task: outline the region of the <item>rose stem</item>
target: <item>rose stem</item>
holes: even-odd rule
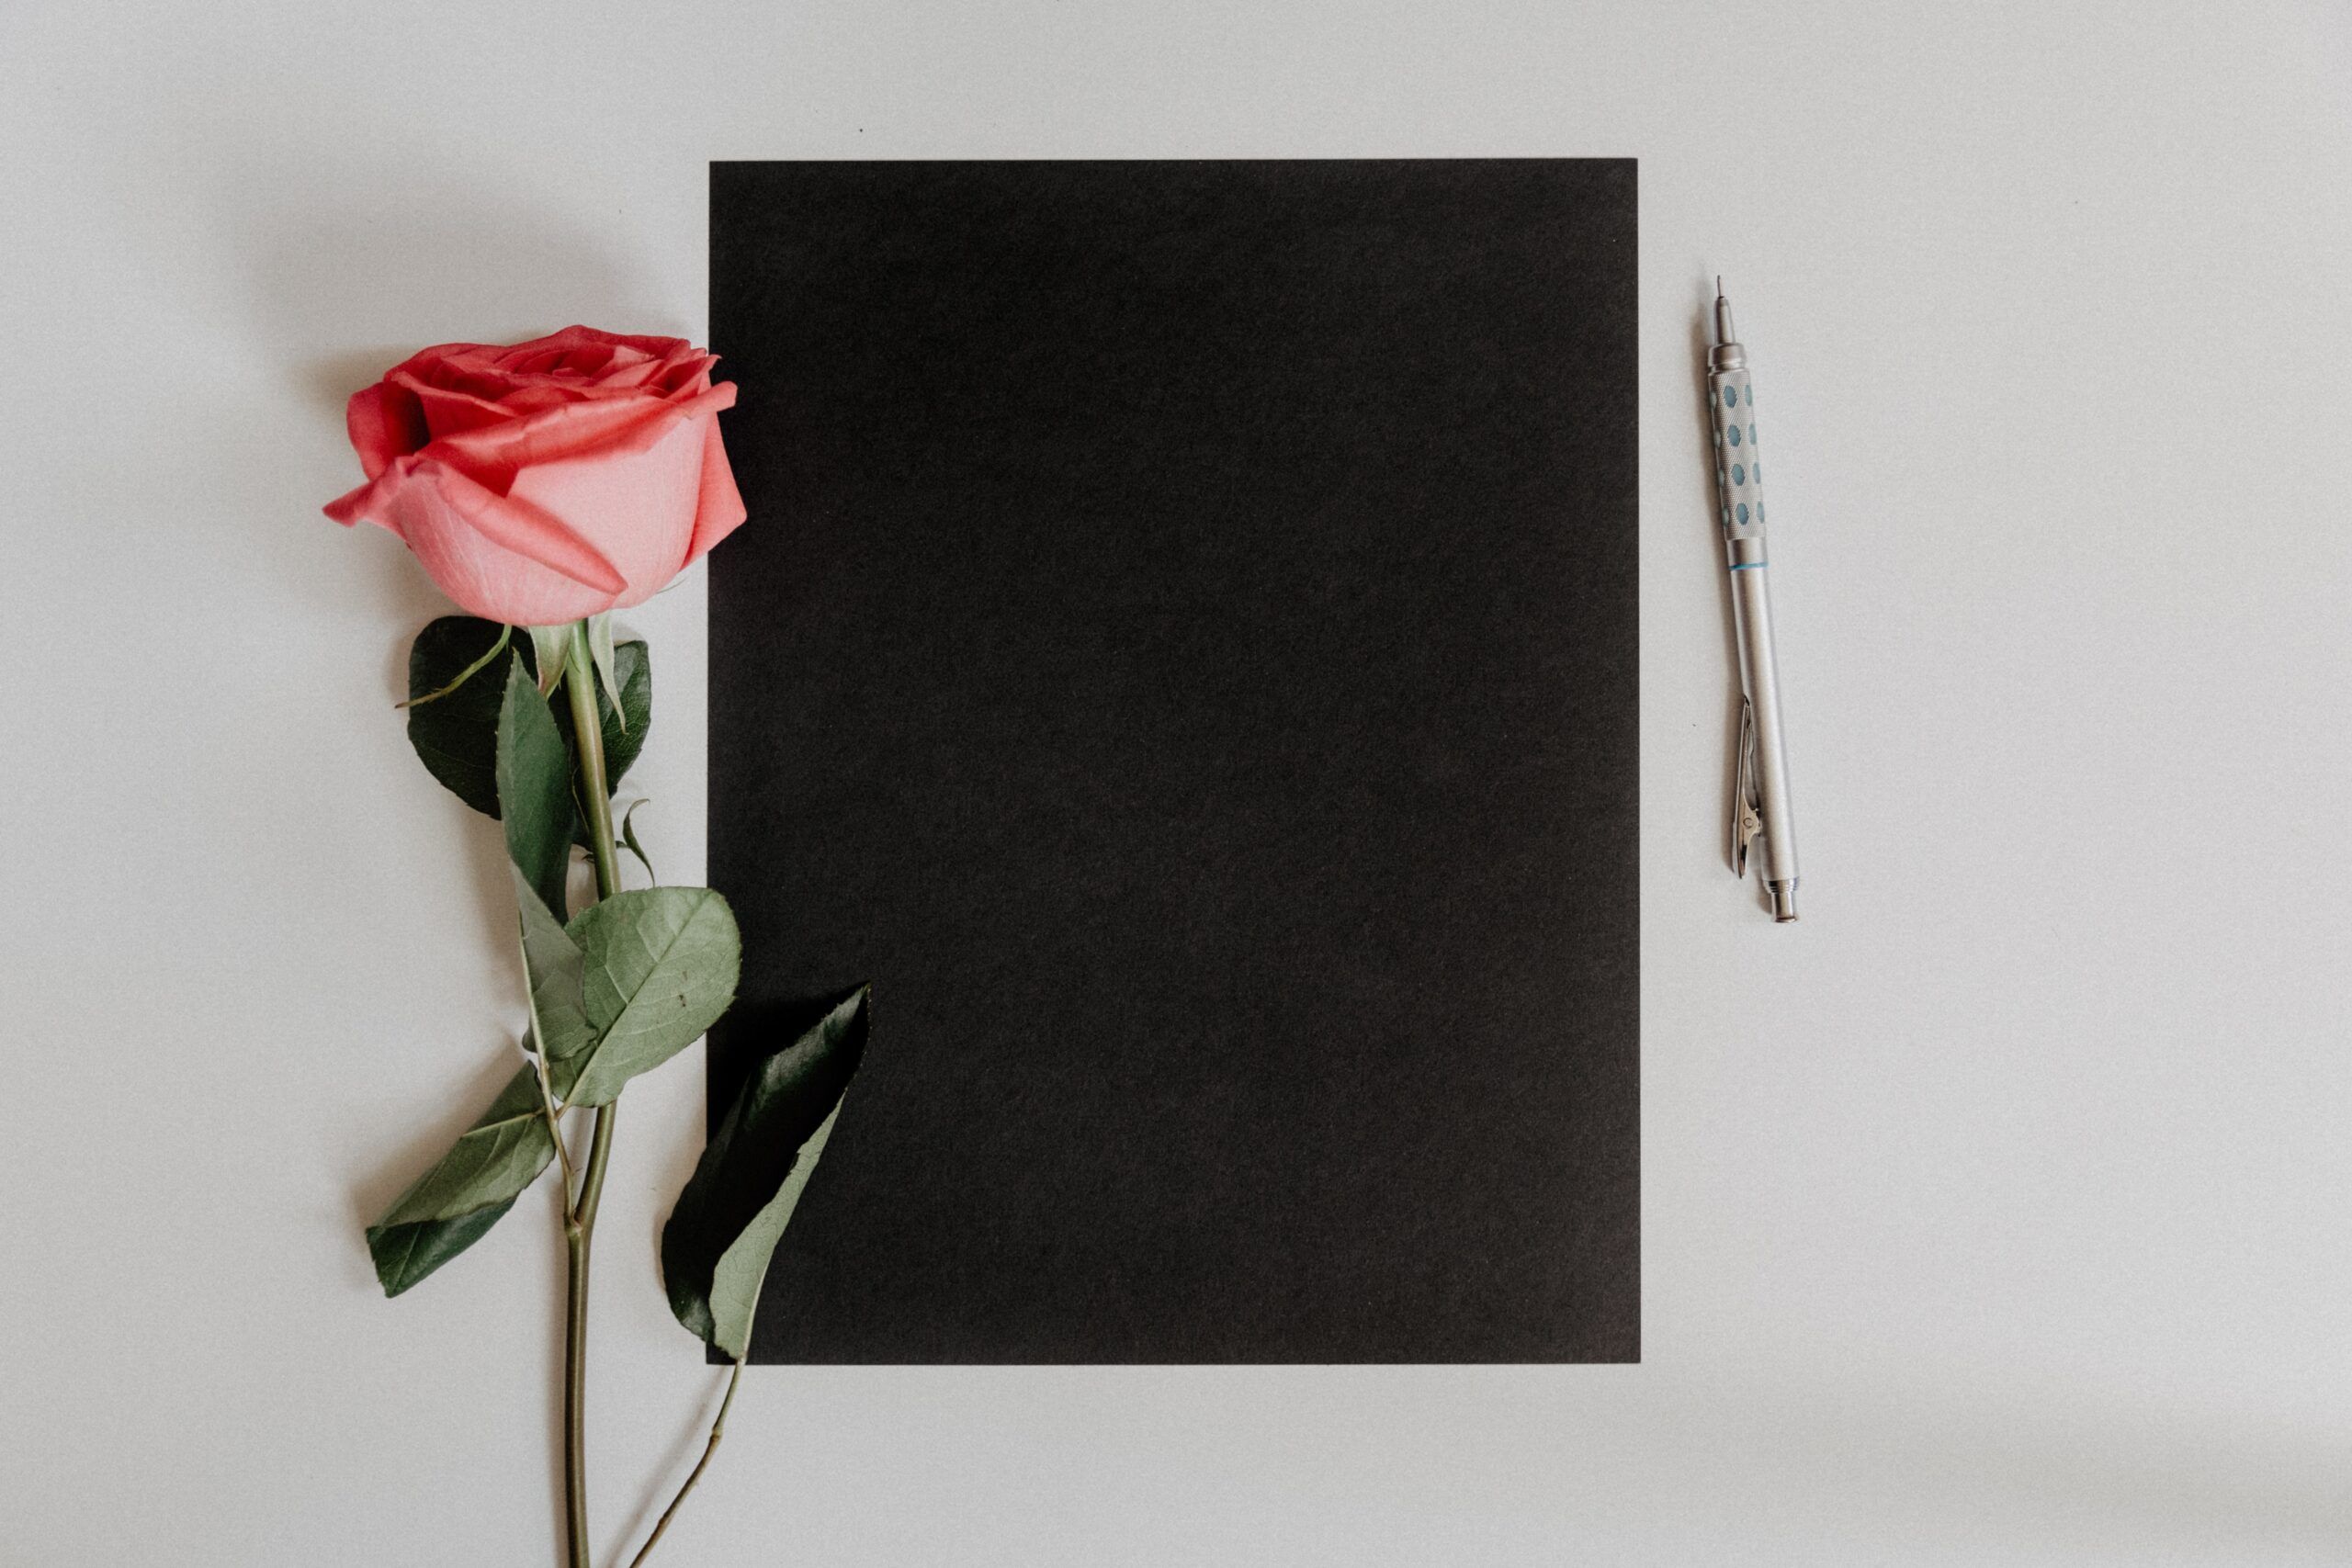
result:
[[[567,1209],[565,1226],[567,1252],[567,1318],[564,1409],[566,1437],[565,1471],[570,1568],[593,1568],[587,1514],[584,1441],[586,1340],[590,1251],[612,1139],[616,1101],[594,1110],[589,1151],[577,1199]],[[599,899],[611,897],[620,888],[596,687],[585,621],[571,626],[564,681],[568,692],[580,770],[580,783],[590,831]]]
[[[705,1450],[677,1493],[660,1517],[644,1544],[631,1561],[630,1568],[640,1568],[709,1463],[723,1436],[727,1416],[739,1383],[743,1363],[740,1359],[734,1363],[720,1406],[713,1421]]]
[[[592,1568],[587,1517],[584,1439],[585,1368],[590,1247],[613,1134],[613,1106],[608,1104],[594,1111],[590,1147],[578,1201],[567,1218],[567,1316],[564,1410],[566,1431],[565,1469],[570,1568]]]

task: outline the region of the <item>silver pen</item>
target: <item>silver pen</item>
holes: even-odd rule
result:
[[[1752,389],[1744,349],[1734,334],[1731,313],[1719,279],[1714,309],[1717,343],[1711,352],[1708,379],[1717,479],[1738,640],[1743,702],[1730,828],[1734,874],[1744,879],[1753,840],[1763,838],[1762,875],[1777,921],[1796,920],[1794,896],[1799,877],[1780,702],[1768,581],[1765,521]]]

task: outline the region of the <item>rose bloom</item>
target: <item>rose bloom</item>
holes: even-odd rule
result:
[[[644,602],[745,519],[715,416],[736,400],[733,383],[711,383],[714,356],[676,338],[619,335],[574,325],[554,335],[511,346],[452,344],[424,349],[349,400],[346,424],[368,481],[324,508],[339,523],[374,522],[401,537],[447,595],[475,615],[516,626],[557,625]]]

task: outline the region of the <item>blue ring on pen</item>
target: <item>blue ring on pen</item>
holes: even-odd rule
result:
[[[1733,571],[1761,569],[1770,563],[1765,561],[1753,562],[1734,564],[1728,569]]]

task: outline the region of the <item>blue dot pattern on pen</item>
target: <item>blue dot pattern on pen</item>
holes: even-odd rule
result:
[[[1752,454],[1758,444],[1758,432],[1752,417],[1756,396],[1744,370],[1733,370],[1715,379],[1715,395],[1711,398],[1712,433],[1716,457],[1715,470],[1724,529],[1732,539],[1759,537],[1765,518],[1760,494],[1761,468]],[[1747,418],[1740,421],[1730,412],[1746,404]],[[1733,454],[1723,449],[1727,446],[1736,451],[1741,461],[1726,462]]]

